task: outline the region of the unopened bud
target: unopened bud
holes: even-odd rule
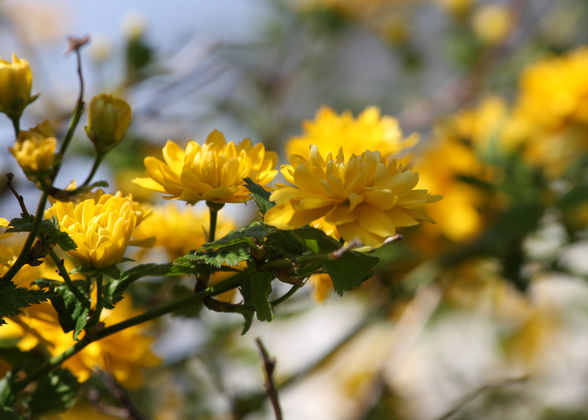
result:
[[[101,94],[94,97],[91,101],[89,107],[89,111],[88,124],[85,128],[88,136],[93,143],[95,148],[98,153],[107,153],[122,140],[130,123],[131,115],[131,108],[127,102],[122,99],[116,98],[107,94]]]

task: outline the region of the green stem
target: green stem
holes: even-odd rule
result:
[[[285,301],[295,293],[301,286],[295,285],[293,285],[284,295],[270,302],[273,308],[274,307],[278,305],[279,305]]]
[[[2,281],[10,281],[27,262],[42,219],[48,197],[48,193],[43,192],[38,204],[37,210],[35,216],[35,220],[32,228],[28,235],[24,245],[17,259],[14,263],[2,278]]]
[[[62,163],[64,155],[73,137],[73,135],[84,110],[84,104],[83,100],[84,92],[84,83],[81,65],[81,58],[79,48],[76,48],[75,51],[77,59],[77,69],[80,86],[79,92],[73,115],[69,125],[68,129],[56,158],[56,163],[51,177],[51,181],[54,181],[58,173]]]
[[[10,119],[12,123],[15,134],[15,138],[18,139],[20,131],[20,116],[16,117],[10,117]]]
[[[210,224],[209,231],[208,242],[213,242],[215,239],[216,230],[218,215],[219,210],[225,205],[222,203],[216,203],[208,201],[206,203],[209,208],[210,216]]]
[[[89,326],[94,326],[98,324],[100,320],[101,313],[103,308],[103,278],[101,273],[96,278],[96,305],[93,316],[89,323]]]
[[[201,292],[146,312],[142,314],[110,326],[98,331],[92,335],[88,335],[60,354],[52,358],[37,369],[15,384],[14,391],[17,393],[21,391],[27,386],[49,372],[93,342],[128,328],[157,318],[168,313],[173,312],[185,306],[191,305],[199,303],[208,298],[225,292],[241,285],[242,280],[249,275],[250,271],[243,271],[233,276],[208,288]]]
[[[60,275],[64,280],[68,288],[76,297],[79,301],[83,303],[84,307],[90,307],[90,302],[79,290],[73,283],[66,268],[62,259],[58,257],[58,255],[52,249],[49,254],[52,259],[56,265]]]
[[[91,170],[89,174],[83,183],[76,190],[80,189],[83,187],[87,186],[91,181],[95,174],[105,155],[104,153],[97,153]]]

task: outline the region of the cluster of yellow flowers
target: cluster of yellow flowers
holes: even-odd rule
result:
[[[211,223],[212,214],[226,203],[241,203],[253,198],[245,185],[245,177],[272,191],[270,199],[277,204],[265,214],[265,222],[282,229],[293,229],[310,224],[345,242],[357,239],[373,247],[379,246],[399,228],[429,220],[422,207],[440,198],[421,189],[417,191],[418,175],[399,164],[396,155],[418,142],[416,135],[403,139],[396,119],[380,115],[379,109],[370,106],[355,119],[348,111],[340,115],[326,107],[319,110],[314,121],[305,122],[303,136],[291,139],[287,147],[291,164],[282,166],[281,173],[291,185],[269,186],[277,174],[278,155],[246,139],[237,144],[227,141],[220,131],[211,132],[203,145],[191,140],[184,149],[170,139],[163,149],[163,161],[150,156],[144,160],[147,177],[134,179],[136,184],[147,189],[163,193],[165,199],[180,200],[192,205],[203,200],[211,207],[211,213],[195,213],[190,207],[181,212],[175,205],[151,209],[120,193],[108,194],[101,191],[72,194],[65,202],[54,196],[43,217],[56,219],[60,229],[72,239],[77,247],[66,252],[81,268],[95,270],[109,269],[123,261],[129,245],[145,243],[152,239],[156,247],[165,250],[168,258],[174,259],[200,247],[212,237],[207,230],[215,228],[218,235],[224,236],[236,227],[230,220],[221,218]],[[43,190],[51,185],[61,157],[56,159],[57,138],[48,120],[27,131],[19,131],[18,120],[24,108],[30,101],[31,75],[28,63],[15,57],[12,64],[0,61],[0,76],[16,88],[9,98],[0,98],[0,111],[5,113],[15,122],[16,142],[10,149],[28,178]],[[63,364],[82,381],[87,380],[95,367],[111,371],[122,384],[136,385],[142,380],[138,367],[154,365],[158,360],[149,350],[151,340],[143,335],[143,327],[133,327],[89,344]],[[49,302],[28,306],[21,314],[8,318],[8,324],[0,330],[0,338],[17,339],[20,350],[29,350],[42,345],[52,355],[61,354],[75,343],[71,334],[63,333],[55,310]],[[125,101],[102,93],[91,100],[86,131],[96,150],[98,163],[124,136],[130,122],[131,108]],[[34,289],[33,279],[42,278],[60,280],[52,266],[46,262],[37,267],[24,265],[14,277],[16,286]],[[124,298],[113,310],[101,309],[99,321],[108,326],[138,314]],[[0,245],[0,274],[4,275],[17,257],[9,246]],[[329,288],[330,281],[326,273],[309,280],[318,285],[317,293],[324,296]],[[92,308],[97,311],[98,287],[92,286]],[[6,219],[0,219],[1,236],[9,223]],[[84,278],[83,274],[71,274],[73,278]]]

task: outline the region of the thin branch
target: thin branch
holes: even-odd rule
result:
[[[461,410],[469,403],[483,393],[507,385],[520,383],[528,380],[528,375],[525,375],[517,377],[505,378],[500,380],[485,384],[479,387],[467,394],[452,408],[436,419],[439,420],[448,420]]]
[[[276,364],[276,360],[270,357],[260,338],[256,338],[255,341],[263,361],[263,365],[265,377],[265,388],[273,408],[276,420],[283,420],[281,409],[279,402],[277,389],[274,382],[273,375]]]
[[[217,295],[233,289],[241,285],[242,280],[249,275],[249,271],[243,271],[201,292],[157,308],[107,327],[92,334],[88,334],[80,340],[60,354],[55,356],[20,381],[15,384],[14,391],[18,393],[31,383],[56,368],[71,357],[93,342],[133,326],[150,321],[161,316],[175,311],[183,307],[201,302],[209,297]]]
[[[7,179],[6,184],[8,188],[13,194],[17,200],[21,209],[23,217],[24,216],[28,216],[29,214],[28,209],[27,211],[26,205],[23,198],[14,188],[11,182],[14,176],[15,175],[11,173],[7,173],[5,174]]]
[[[102,380],[106,388],[119,405],[125,410],[127,415],[126,417],[135,420],[148,420],[149,418],[138,410],[134,403],[131,400],[127,392],[116,380],[111,374],[103,371],[97,371],[98,375]]]

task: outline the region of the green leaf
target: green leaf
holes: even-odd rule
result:
[[[0,348],[0,357],[11,365],[12,365],[15,371],[23,370],[29,372],[37,368],[40,363],[44,362],[46,358],[44,352],[40,352],[38,348],[27,351],[23,351],[14,346],[10,348]]]
[[[58,369],[42,377],[38,382],[37,387],[31,397],[29,404],[32,416],[36,418],[44,414],[64,411],[73,406],[80,386],[75,377],[68,369]]]
[[[77,248],[77,246],[67,233],[60,231],[56,217],[51,217],[53,218],[42,220],[40,224],[39,223],[38,234],[47,236],[45,241],[59,245],[64,251],[72,250]],[[31,215],[26,215],[20,218],[15,218],[11,220],[9,229],[6,232],[31,232],[35,222],[35,217]]]
[[[248,245],[253,248],[259,247],[255,240],[261,240],[277,230],[277,229],[260,222],[254,222],[243,228],[236,230],[217,240],[204,245],[197,251],[201,251],[203,249],[218,249],[227,246],[244,243],[248,244]]]
[[[142,277],[155,276],[165,276],[182,274],[174,270],[174,265],[171,263],[159,264],[150,263],[138,265],[120,274],[120,279],[112,281],[106,290],[105,290],[103,303],[104,307],[112,309],[116,303],[122,300],[124,292],[132,283]]]
[[[14,371],[11,370],[6,373],[2,379],[0,379],[0,406],[1,408],[9,410],[8,406],[12,405],[16,396],[16,393],[14,389],[15,379]],[[5,417],[0,417],[1,418]]]
[[[340,248],[341,244],[335,239],[329,236],[321,230],[309,227],[305,227],[299,229],[293,230],[292,234],[299,238],[305,245],[308,249],[312,250],[315,254],[331,252]]]
[[[66,333],[73,330],[73,339],[76,340],[78,335],[88,322],[89,308],[84,305],[67,286],[67,285],[60,281],[45,279],[40,279],[33,282],[40,287],[48,287],[53,292],[50,300],[58,315],[58,319],[63,331]],[[89,299],[89,292],[86,281],[79,280],[72,282],[73,286],[82,294]]]
[[[264,189],[261,185],[255,183],[248,177],[244,179],[246,186],[250,192],[258,208],[263,215],[271,208],[275,206],[275,202],[271,201],[269,198],[271,194],[270,192]]]
[[[273,319],[273,313],[269,297],[272,291],[271,284],[274,276],[268,272],[254,272],[249,278],[245,280],[241,288],[241,292],[243,296],[245,305],[249,305],[255,308],[258,320],[271,322]],[[246,320],[246,327],[247,325],[247,318]]]
[[[42,290],[31,290],[24,288],[20,288],[10,281],[0,283],[0,325],[5,324],[3,317],[16,315],[20,313],[20,309],[35,304],[42,302],[51,297],[52,295]]]
[[[347,251],[339,258],[322,262],[325,268],[332,280],[335,291],[340,295],[345,291],[358,286],[364,281],[371,277],[374,273],[374,268],[379,261],[378,258],[353,251]]]
[[[244,312],[240,313],[242,314],[244,318],[244,322],[241,334],[242,335],[246,334],[250,328],[252,324],[254,313],[253,311],[249,311],[248,312]]]
[[[207,250],[204,252],[197,252],[182,257],[184,261],[203,263],[212,265],[216,267],[220,267],[224,265],[233,266],[238,264],[242,261],[248,260],[250,257],[250,246],[245,243],[240,243],[223,247],[216,250]]]

